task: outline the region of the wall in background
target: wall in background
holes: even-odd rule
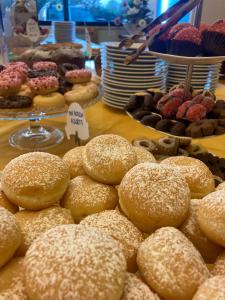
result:
[[[208,23],[212,23],[219,19],[225,19],[225,0],[204,0],[203,14],[202,18],[202,22]]]

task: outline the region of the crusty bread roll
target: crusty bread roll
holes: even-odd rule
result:
[[[82,175],[75,178],[71,180],[68,188],[61,203],[63,207],[64,207],[70,210],[75,222],[78,223],[86,216],[106,210],[113,209],[115,208],[118,202],[118,195],[117,191],[114,187],[97,182],[92,179],[86,175]]]
[[[3,300],[28,300],[25,289],[24,267],[24,259],[20,257],[21,258],[15,258],[13,259],[7,264],[2,268],[0,270],[0,299]]]
[[[135,275],[131,273],[126,273],[126,279],[125,283],[123,297],[122,296],[121,300],[160,300],[158,296],[150,290],[150,288],[142,281]]]
[[[215,190],[215,184],[213,176],[211,172],[207,166],[204,163],[197,159],[189,157],[182,156],[179,156],[175,157],[171,157],[167,158],[161,162],[161,164],[165,165],[171,165],[169,166],[177,167],[178,169],[185,178],[189,186],[191,193],[192,200],[193,199],[200,199],[207,195]]]
[[[8,211],[7,209],[0,207],[0,268],[8,262],[13,256],[16,250],[19,246],[21,242],[21,232],[19,227],[16,222],[16,220],[13,214]]]
[[[126,261],[122,251],[117,242],[103,232],[97,229],[80,225],[60,225],[46,232],[37,238],[28,250],[25,257],[25,267],[26,265],[25,277],[26,289],[30,300],[34,300],[38,299],[45,300],[62,300],[60,299],[71,300],[75,299],[84,300],[90,299],[97,300],[120,300],[123,292],[126,272]]]
[[[211,272],[214,276],[220,275],[224,275],[225,277],[225,252],[222,253],[218,256],[216,261]]]
[[[0,207],[3,207],[7,209],[12,213],[14,214],[19,210],[18,206],[17,206],[9,201],[5,194],[4,193],[1,189],[1,183],[0,185]]]
[[[209,272],[200,254],[193,245],[178,229],[171,227],[165,227],[159,229],[144,241],[138,250],[137,261],[139,269],[144,278],[150,287],[162,298],[168,300],[191,300],[197,289],[200,284],[209,277]]]
[[[152,163],[142,163],[132,168],[124,177],[119,187],[119,201],[121,209],[127,216],[138,228],[147,233],[151,233],[156,229],[165,226],[173,226],[178,227],[185,219],[189,210],[190,198],[190,191],[185,180],[176,169],[163,165]]]
[[[136,154],[131,144],[125,139],[117,135],[109,134],[98,136],[89,141],[85,148],[83,152],[83,165],[86,173],[94,179],[103,183],[114,185],[119,184],[126,173],[130,169],[136,164],[137,160]]]
[[[135,152],[137,156],[137,164],[139,164],[145,162],[156,162],[156,160],[153,155],[153,154],[148,151],[143,147],[133,146]]]
[[[214,192],[203,198],[199,204],[197,212],[197,220],[201,230],[210,240],[219,245],[225,247],[225,190],[221,190]]]
[[[225,276],[216,276],[206,280],[198,289],[196,293],[193,298],[193,300],[221,300],[225,299]]]
[[[83,166],[83,161],[82,154],[84,147],[85,146],[79,146],[81,147],[76,147],[72,149],[65,153],[65,154],[63,157],[64,162],[65,162],[69,169],[70,173],[70,178],[72,179],[78,176],[86,174],[85,173]]]
[[[70,177],[68,169],[62,159],[52,154],[40,152],[32,152],[30,153],[24,154],[14,159],[6,165],[3,171],[3,174],[1,179],[2,189],[10,201],[17,205],[30,210],[39,210],[59,203],[68,186]]]
[[[216,191],[225,189],[225,182],[223,182],[217,186]]]
[[[196,216],[199,203],[203,200],[197,199],[192,199],[190,205],[189,213],[187,218],[180,228],[180,229],[187,238],[193,243],[196,248],[200,253],[204,259],[206,263],[210,264],[214,263],[219,254],[222,252],[223,248],[217,245],[208,239],[203,233],[200,229],[197,220]]]
[[[74,222],[70,211],[64,208],[54,206],[38,211],[30,211],[24,210],[19,212],[15,214],[15,216],[17,223],[20,227],[22,235],[22,240],[21,244],[16,253],[19,256],[24,256],[26,252],[35,239],[41,234],[46,231],[58,225],[65,224],[73,224]]]
[[[137,270],[136,259],[137,251],[141,243],[144,239],[142,234],[125,216],[121,215],[118,211],[114,210],[108,210],[87,217],[79,224],[95,227],[103,230],[113,238],[117,240],[122,249],[124,254],[127,261],[127,270],[133,272]]]

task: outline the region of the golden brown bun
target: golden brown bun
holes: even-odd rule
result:
[[[75,222],[78,223],[85,217],[91,214],[97,213],[106,210],[113,209],[116,207],[118,200],[118,194],[115,188],[111,186],[100,183],[95,181],[86,175],[82,175],[75,178],[70,181],[69,187],[62,201],[62,206],[70,210]]]
[[[196,248],[200,253],[204,259],[206,263],[214,263],[218,255],[222,252],[223,248],[215,244],[208,239],[203,233],[200,229],[197,220],[196,216],[199,203],[203,200],[196,199],[192,199],[190,204],[190,208],[188,217],[187,218],[180,228],[180,229],[187,238],[193,243]]]
[[[115,185],[120,183],[122,179],[129,169],[130,169],[136,164],[137,160],[136,154],[131,144],[125,139],[117,135],[109,134],[94,137],[86,146],[83,152],[83,165],[86,173],[94,179],[103,183]]]
[[[124,177],[119,187],[119,201],[121,209],[134,224],[141,230],[145,232],[150,233],[156,229],[165,226],[172,226],[176,227],[180,226],[185,219],[189,210],[190,198],[190,192],[187,184],[185,180],[178,171],[173,168],[166,166],[153,163],[142,163],[132,168]]]
[[[225,298],[225,276],[216,276],[206,280],[198,289],[196,294],[194,295],[193,300],[224,300]]]
[[[197,220],[201,230],[210,240],[217,244],[225,247],[225,190],[221,190],[214,192],[203,198],[199,204],[197,212]]]
[[[217,186],[216,191],[225,189],[225,182],[223,182]]]
[[[193,245],[178,229],[171,227],[165,227],[160,229],[159,229],[143,242],[138,251],[137,260],[138,266],[141,273],[148,284],[161,298],[168,300],[191,300],[197,289],[200,284],[209,277],[209,272],[200,254]]]
[[[57,300],[64,299],[71,300],[75,299],[84,300],[90,299],[97,300],[119,300],[122,296],[125,279],[126,261],[121,249],[116,241],[98,229],[79,225],[60,225],[46,232],[36,239],[27,252],[25,258],[26,271],[25,276],[26,287],[30,300],[34,300],[38,299],[45,300]]]
[[[121,215],[118,211],[112,210],[107,210],[109,211],[104,211],[97,214],[94,214],[85,218],[80,224],[98,228],[102,230],[116,240],[117,240],[122,249],[124,254],[127,261],[127,267],[128,271],[133,272],[137,270],[136,259],[137,251],[140,245],[144,239],[143,238],[142,234],[125,216]]]
[[[124,289],[124,293],[122,298],[120,299],[123,300],[160,300],[158,296],[151,291],[150,288],[135,275],[131,273],[127,273],[126,275],[126,279]]]
[[[215,263],[211,272],[214,276],[220,275],[224,275],[225,277],[225,252],[223,252],[223,253],[219,255]]]
[[[47,109],[60,108],[65,106],[65,99],[63,95],[57,92],[55,92],[45,95],[38,95],[34,97],[33,102],[33,106],[37,109]]]
[[[8,262],[13,256],[15,252],[19,246],[21,242],[21,234],[20,229],[16,222],[16,220],[13,214],[8,211],[7,209],[0,207],[0,268]]]
[[[193,199],[200,199],[207,195],[215,190],[215,184],[213,176],[211,172],[207,166],[202,162],[199,160],[194,158],[181,156],[176,156],[178,157],[170,157],[162,161],[161,164],[166,165],[164,164],[169,165],[175,167],[177,167],[181,173],[185,178],[189,186],[191,193],[192,200]]]
[[[58,225],[65,224],[73,224],[74,222],[70,211],[64,208],[59,207],[55,206],[56,207],[51,207],[38,211],[30,211],[24,210],[17,213],[15,215],[17,223],[20,227],[22,235],[22,242],[16,253],[16,254],[20,256],[24,256],[26,252],[35,239],[41,234],[46,231]]]
[[[7,209],[12,213],[14,214],[19,210],[18,206],[17,206],[9,201],[5,194],[4,193],[1,189],[1,185],[0,187],[0,207],[3,207]]]
[[[156,160],[153,155],[153,154],[148,151],[143,147],[133,146],[133,148],[137,156],[137,164],[139,164],[145,162],[154,162],[152,163],[156,162]]]
[[[25,289],[24,266],[24,259],[20,257],[21,258],[15,258],[13,259],[7,264],[2,268],[0,270],[0,299],[3,300],[28,300]]]
[[[63,159],[67,166],[68,166],[70,173],[70,178],[72,179],[78,176],[86,174],[85,173],[83,166],[82,151],[83,153],[84,146],[79,146],[81,147],[76,147],[70,150],[64,155]]]
[[[39,210],[59,203],[69,184],[69,170],[61,158],[51,154],[40,152],[32,152],[20,156],[14,159],[4,168],[1,180],[2,185],[2,189],[10,201],[19,206],[31,210]]]

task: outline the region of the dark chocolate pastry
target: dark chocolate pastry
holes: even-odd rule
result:
[[[213,135],[216,128],[217,128],[218,124],[217,120],[209,119],[205,119],[203,120],[191,123],[187,128],[186,131],[186,135],[194,138],[198,138],[200,137]]]
[[[225,127],[219,126],[217,126],[214,133],[216,135],[220,135],[225,134]]]
[[[57,71],[53,70],[29,70],[28,73],[28,77],[31,78],[43,77],[47,76],[51,76],[58,77]]]
[[[149,111],[139,110],[137,112],[136,110],[133,114],[132,112],[132,116],[135,118],[133,119],[141,120],[143,117],[151,114]]]
[[[65,64],[61,64],[59,67],[59,71],[62,76],[64,76],[67,71],[70,71],[79,69],[79,67],[77,65],[69,63],[63,63]]]
[[[184,123],[180,122],[177,122],[173,125],[172,126],[170,130],[170,133],[177,136],[185,136],[185,132],[186,126]]]
[[[1,73],[4,69],[5,71],[5,66],[1,65],[0,66],[0,71]]]
[[[141,120],[141,123],[148,126],[155,127],[155,126],[161,119],[161,117],[160,116],[155,114],[151,114],[151,115],[144,116]]]
[[[140,106],[141,108],[141,106],[143,102],[143,98],[141,102],[140,101],[140,96],[138,99],[137,95],[132,95],[129,100],[129,101],[125,106],[125,110],[131,113],[138,109]]]
[[[163,119],[158,122],[157,123],[155,127],[157,130],[166,132],[170,132],[170,129],[174,123],[169,119]]]
[[[143,110],[146,110],[151,112],[154,108],[154,104],[153,97],[151,94],[146,94],[144,97]]]
[[[64,78],[60,77],[59,81],[59,85],[58,92],[62,94],[64,94],[72,89],[73,84],[67,82]]]
[[[160,92],[156,92],[153,98],[154,104],[156,106],[158,102],[164,95],[164,94]]]
[[[23,108],[30,107],[32,103],[32,98],[26,96],[22,96],[16,95],[14,96],[10,96],[5,98],[1,97],[0,98],[0,108],[3,109]]]

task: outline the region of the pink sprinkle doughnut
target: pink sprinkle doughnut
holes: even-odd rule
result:
[[[26,81],[27,77],[28,70],[21,66],[17,66],[13,67],[14,66],[8,66],[5,70],[1,72],[1,75],[16,74],[17,74],[18,77],[24,82]]]
[[[27,71],[28,71],[28,67],[26,63],[22,62],[13,62],[9,63],[4,67],[9,68],[21,68]]]
[[[57,64],[53,62],[48,61],[44,61],[42,62],[38,62],[33,64],[33,70],[39,71],[37,70],[56,70],[57,72]]]
[[[71,83],[84,83],[90,81],[91,79],[92,74],[91,71],[83,69],[79,70],[77,70],[67,71],[65,75],[66,80]]]
[[[57,90],[59,86],[59,83],[57,78],[53,76],[47,76],[43,77],[39,77],[30,79],[27,84],[30,87],[31,91],[37,94],[47,94],[53,92]]]
[[[0,76],[0,95],[4,95],[9,93],[11,94],[18,91],[20,88],[22,84],[22,80],[21,79],[18,75],[18,73],[12,73],[4,74],[2,75],[3,71]]]

